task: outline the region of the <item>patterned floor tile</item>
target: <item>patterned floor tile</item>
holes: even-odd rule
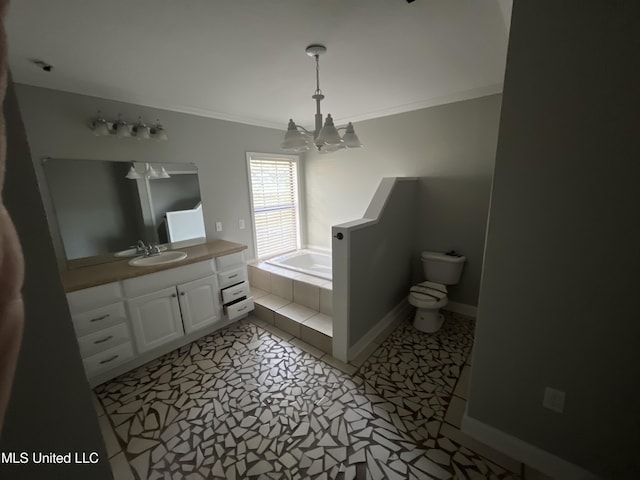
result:
[[[284,340],[261,325],[246,320],[194,342],[94,389],[115,436],[133,476],[139,479],[174,478],[278,478],[291,479],[314,478],[392,479],[415,478],[513,478],[514,474],[480,456],[441,432],[441,427],[457,381],[471,349],[473,337],[473,321],[450,316],[439,333],[428,335],[417,331],[407,322],[400,324],[355,373],[350,369],[346,373]]]

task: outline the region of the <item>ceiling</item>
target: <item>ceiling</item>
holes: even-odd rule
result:
[[[107,0],[13,0],[7,23],[12,74],[15,82],[256,125],[285,129],[289,117],[306,126],[313,124],[315,79],[314,61],[303,52],[308,44],[323,43],[329,51],[320,58],[320,85],[326,97],[322,104],[323,113],[332,113],[336,124],[378,117],[502,91],[510,13],[510,0],[417,0],[410,4],[403,0]],[[29,60],[39,58],[55,66],[48,74]]]

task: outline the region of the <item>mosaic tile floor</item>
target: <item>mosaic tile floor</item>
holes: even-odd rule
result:
[[[464,399],[453,395],[472,347],[473,321],[450,315],[440,333],[429,335],[417,331],[406,321],[399,325],[353,375],[346,374],[261,327],[259,321],[244,320],[227,329],[204,338],[96,388],[100,418],[104,433],[116,480],[141,479],[149,480],[261,478],[306,479],[378,479],[519,478],[520,465],[481,445],[473,450],[474,442],[455,428],[464,408]]]

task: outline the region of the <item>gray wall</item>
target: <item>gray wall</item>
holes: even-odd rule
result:
[[[135,207],[139,202],[135,182],[124,178],[130,165],[126,163],[60,159],[50,159],[43,164],[48,188],[54,208],[67,259],[74,259],[105,254],[128,248],[140,235],[138,227],[142,221],[140,214],[140,209]]]
[[[411,259],[414,241],[415,225],[412,207],[416,200],[417,180],[402,180],[396,182],[389,196],[378,222],[372,225],[354,230],[350,233],[349,256],[350,260],[349,273],[349,347],[353,346],[378,322],[407,296],[411,283]]]
[[[493,186],[474,351],[468,416],[607,478],[640,478],[640,387],[638,290],[640,265],[640,191],[639,92],[640,5],[633,1],[608,2],[593,0],[514,2],[499,141]],[[566,392],[565,413],[559,414],[541,407],[545,385]]]
[[[7,172],[4,191],[4,201],[12,216],[22,243],[26,265],[25,284],[23,290],[26,314],[24,335],[11,398],[0,442],[0,452],[99,452],[100,463],[94,465],[34,464],[16,465],[0,464],[0,478],[34,479],[38,478],[93,479],[111,479],[110,467],[99,429],[72,324],[59,276],[55,257],[27,143],[14,92],[10,86],[5,103],[5,112],[7,123]]]
[[[422,280],[422,269],[419,259],[421,250],[447,251],[453,248],[469,257],[460,284],[450,289],[450,300],[472,305],[477,304],[492,173],[494,164],[501,96],[494,95],[356,123],[356,132],[365,146],[359,149],[347,150],[328,155],[308,154],[306,160],[306,189],[308,244],[329,247],[331,237],[331,226],[362,217],[382,177],[408,176],[420,177],[418,196],[413,210],[417,227],[413,258],[413,281]]]
[[[16,90],[36,168],[41,157],[113,160],[148,162],[194,163],[198,168],[207,238],[212,239],[220,238],[249,245],[248,258],[252,258],[254,253],[245,155],[246,151],[281,153],[279,146],[283,137],[283,131],[190,115],[24,85],[17,85]],[[159,118],[167,130],[170,139],[166,142],[142,141],[130,138],[95,137],[88,127],[89,120],[95,117],[99,108],[108,119],[117,118],[119,112],[126,119],[136,119],[140,116],[149,121]],[[223,222],[223,232],[215,232],[215,221]],[[238,226],[238,219],[245,219],[246,229],[240,230]]]

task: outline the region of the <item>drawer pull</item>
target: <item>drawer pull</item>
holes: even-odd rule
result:
[[[232,296],[236,296],[243,293],[243,290],[241,289],[231,293]]]
[[[238,309],[238,313],[239,312],[243,311],[247,309],[247,306],[246,305],[244,306],[243,307]]]
[[[228,277],[229,279],[236,278],[238,276],[237,272],[236,274],[230,275]]]
[[[98,344],[103,343],[115,337],[112,335],[110,335],[100,340],[98,340],[94,341],[94,344]]]
[[[99,363],[102,364],[108,363],[118,358],[120,356],[117,354],[108,359],[100,361]]]
[[[91,319],[90,322],[94,322],[103,320],[111,316],[109,315],[111,314],[107,314]]]

